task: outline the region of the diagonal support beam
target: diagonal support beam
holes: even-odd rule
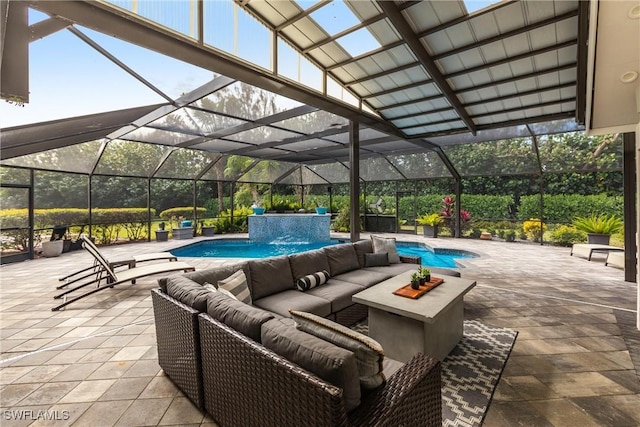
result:
[[[377,1],[377,4],[386,15],[392,24],[405,41],[418,60],[431,76],[444,95],[473,135],[476,135],[476,126],[460,101],[444,77],[435,63],[413,31],[411,29],[410,25],[395,4],[395,2],[385,1]]]

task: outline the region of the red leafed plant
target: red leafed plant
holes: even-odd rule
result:
[[[455,237],[455,218],[456,202],[455,197],[451,196],[445,196],[442,201],[443,203],[441,214],[443,221],[443,225],[447,227],[451,231],[451,235]],[[460,212],[461,232],[464,232],[470,225],[471,218],[471,214],[467,211],[462,209]]]

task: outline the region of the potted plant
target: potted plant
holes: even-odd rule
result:
[[[420,277],[418,273],[416,272],[411,274],[411,288],[415,290],[419,289],[420,285]]]
[[[438,234],[438,227],[442,221],[442,217],[437,212],[432,214],[426,214],[421,216],[416,219],[417,223],[423,226],[423,233],[424,237],[437,238]]]
[[[588,241],[589,244],[596,244],[609,245],[611,234],[617,233],[621,231],[623,225],[623,221],[615,215],[598,215],[594,214],[586,217],[576,217],[573,222],[576,229],[587,233]]]
[[[264,214],[266,209],[265,208],[260,206],[261,202],[257,201],[253,203],[251,207],[253,209],[253,213],[256,215],[262,215]]]
[[[423,285],[426,283],[430,282],[431,278],[430,271],[428,268],[423,267],[419,267],[418,272],[420,276],[420,284]]]

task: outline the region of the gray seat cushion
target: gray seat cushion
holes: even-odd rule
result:
[[[361,291],[365,288],[356,284],[330,279],[328,282],[321,286],[313,288],[305,292],[305,293],[325,299],[331,302],[331,309],[332,313],[335,313],[354,304],[351,297],[356,293]]]
[[[200,312],[207,312],[207,302],[209,297],[213,292],[200,284],[184,276],[170,276],[166,282],[167,294],[186,305]]]
[[[319,249],[300,253],[289,255],[290,266],[294,281],[298,280],[299,278],[325,270],[330,272],[330,269],[326,254],[323,250]]]
[[[332,277],[332,279],[338,280],[355,284],[366,287],[369,287],[385,280],[393,276],[392,273],[373,271],[369,271],[369,269],[361,269],[352,271]],[[385,267],[377,267],[381,269]]]
[[[330,383],[342,389],[346,410],[350,411],[360,405],[361,393],[356,360],[354,353],[302,331],[278,319],[273,319],[262,325],[262,342],[265,347]],[[298,396],[292,395],[292,398],[308,398],[308,396]]]
[[[371,240],[367,239],[368,240],[360,240],[352,244],[356,252],[357,257],[360,268],[363,268],[365,265],[365,253],[373,253],[373,248]]]
[[[253,305],[278,314],[285,317],[290,317],[289,310],[291,309],[310,312],[320,316],[325,317],[331,314],[331,302],[323,298],[308,294],[308,292],[303,292],[291,289],[291,290],[284,291],[253,301]]]
[[[267,311],[239,301],[228,296],[220,292],[212,292],[208,299],[207,312],[212,318],[218,320],[234,329],[258,342],[261,340],[261,325],[274,317],[273,313]]]
[[[291,270],[288,256],[278,256],[257,260],[253,260],[248,262],[251,278],[249,284],[252,300],[258,299],[294,288],[294,282]]]
[[[367,267],[362,270],[387,274],[394,276],[411,270],[416,271],[420,265],[415,264],[405,263],[399,263],[397,264],[391,264],[387,266]]]
[[[358,269],[359,267],[358,259],[354,247],[350,242],[345,244],[340,244],[326,247],[322,249],[326,254],[330,269],[330,273],[332,277],[343,273]]]

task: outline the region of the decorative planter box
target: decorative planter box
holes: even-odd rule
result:
[[[202,236],[211,237],[215,235],[215,228],[212,226],[202,226]]]
[[[174,239],[189,239],[193,238],[193,227],[183,227],[179,228],[173,228],[172,231],[172,235]]]
[[[156,241],[168,241],[168,230],[160,230],[160,229],[155,231],[156,235]]]

